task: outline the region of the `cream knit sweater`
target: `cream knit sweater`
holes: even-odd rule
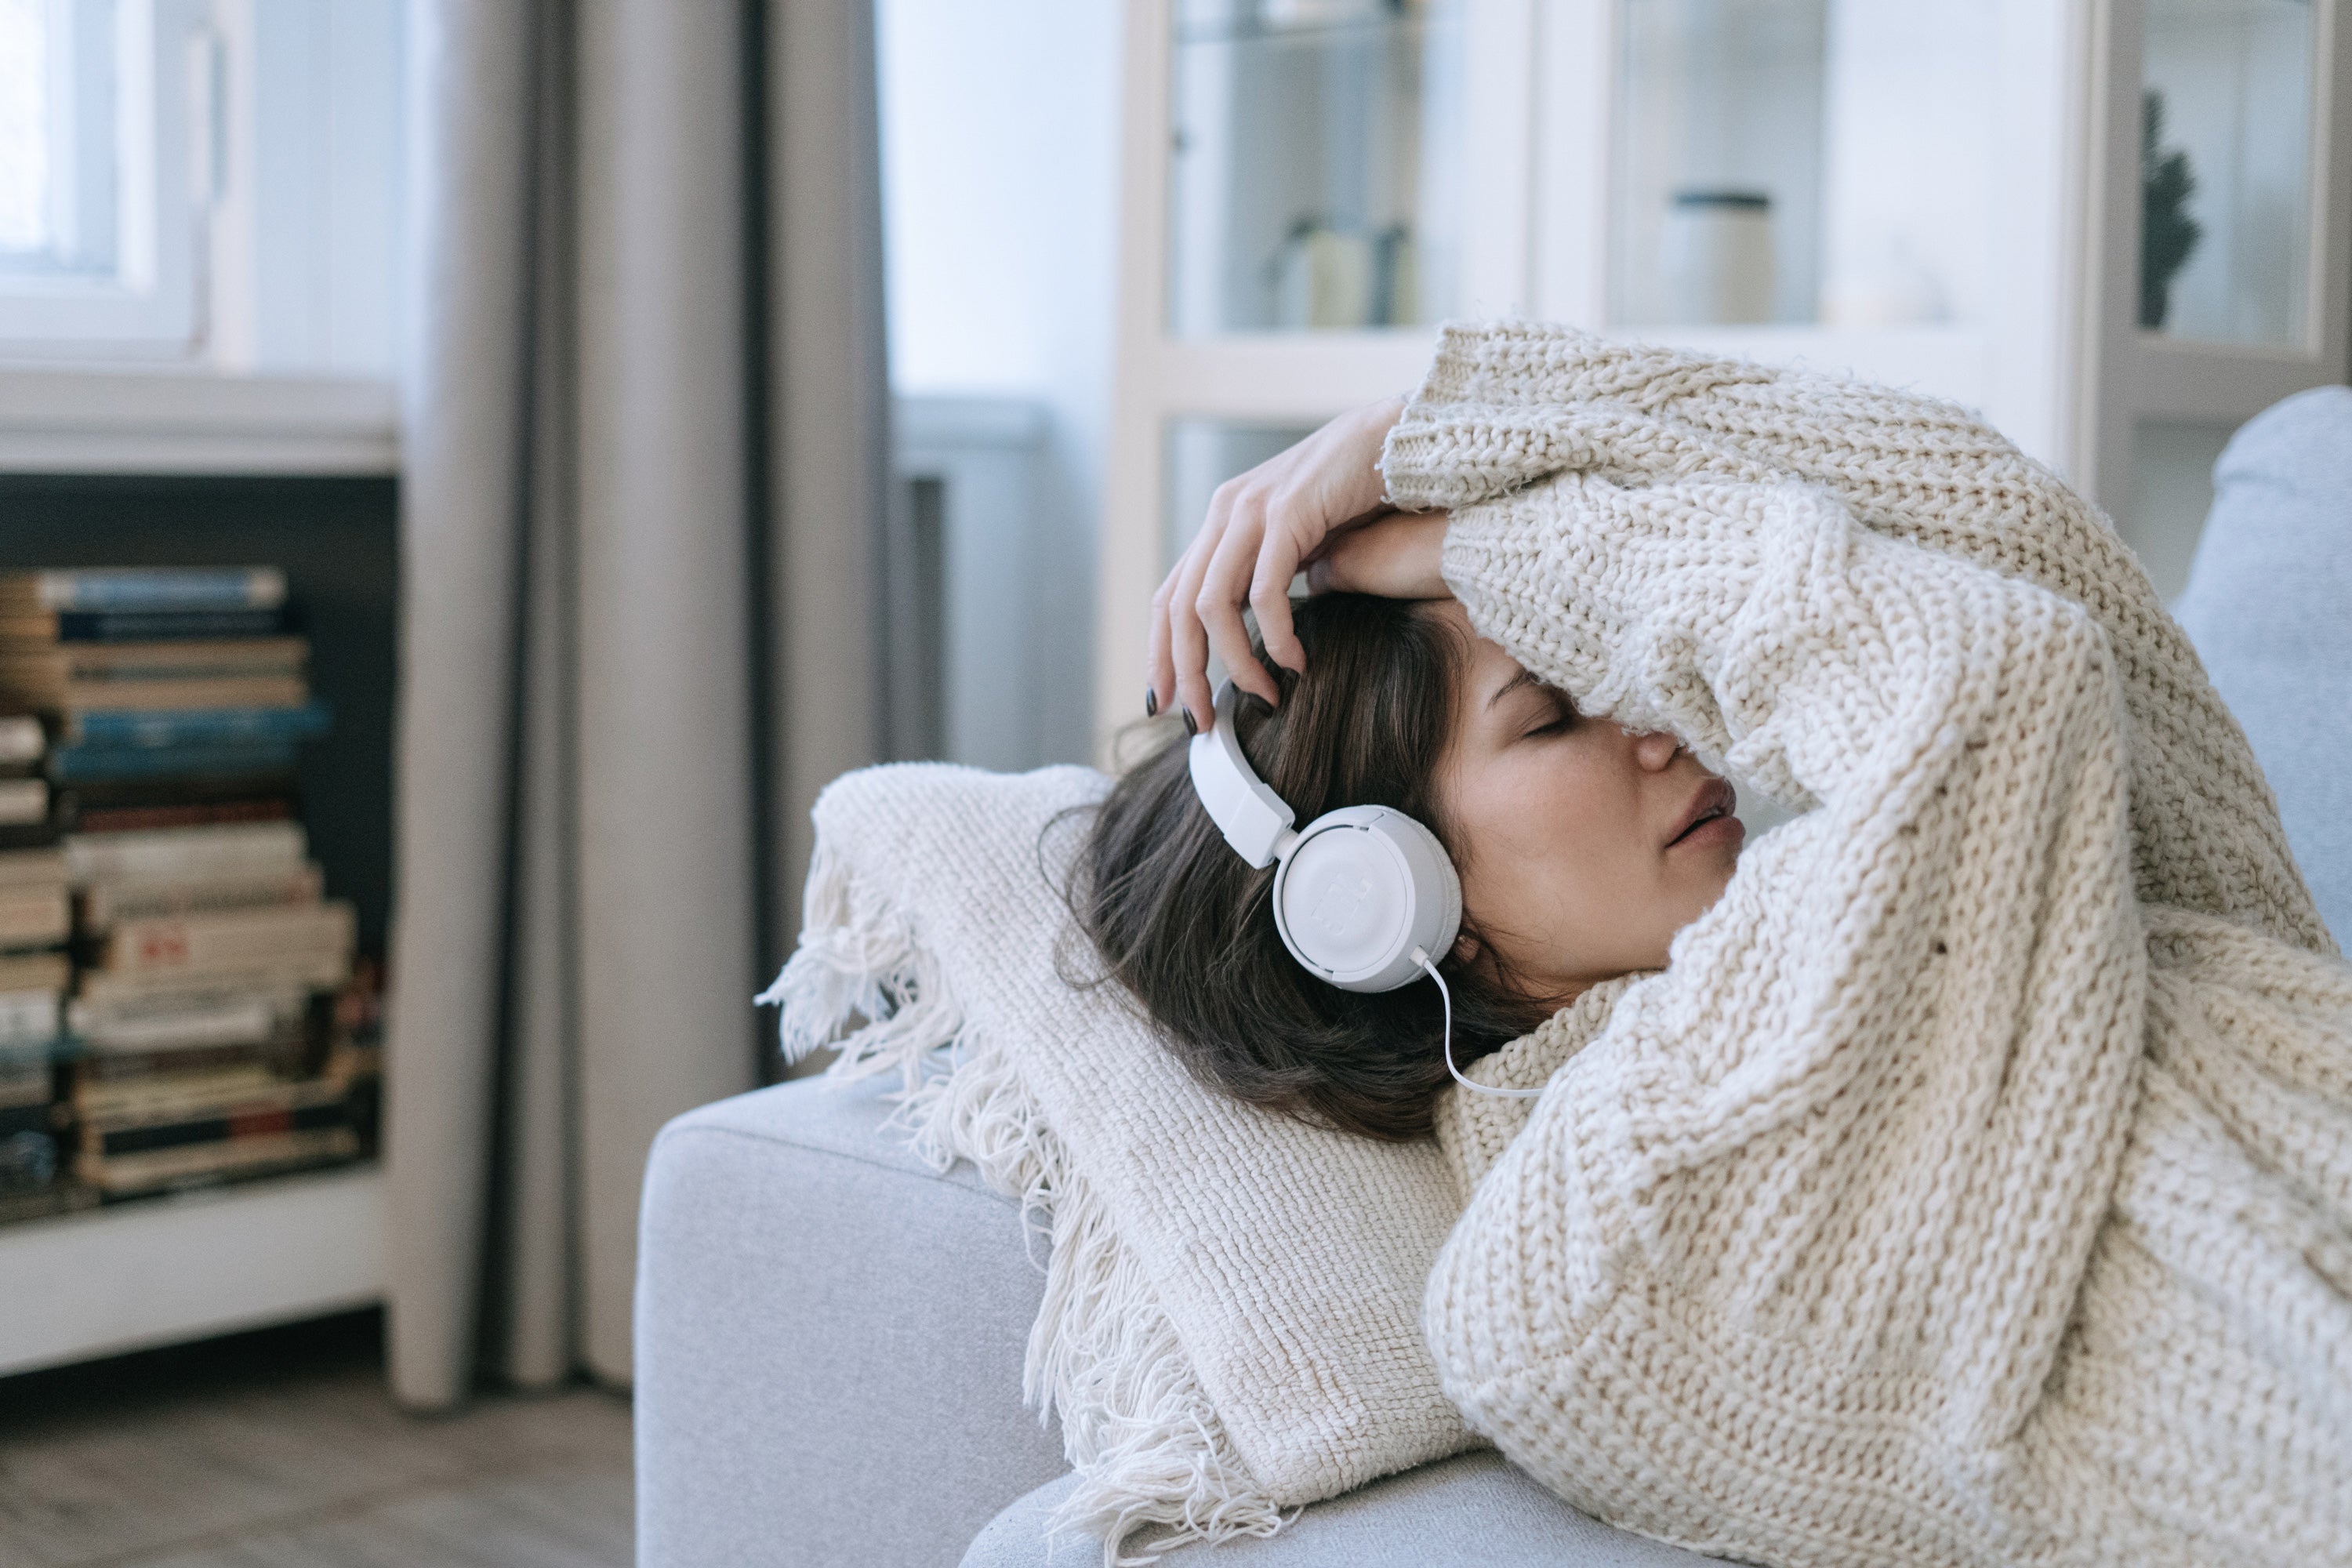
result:
[[[1441,1138],[1475,1189],[1429,1281],[1423,1323],[1446,1390],[1475,1428],[1562,1495],[1614,1523],[1716,1553],[1775,1564],[2352,1563],[2352,983],[2291,862],[2262,775],[2186,643],[2106,523],[2053,478],[1956,409],[1884,391],[1508,325],[1452,331],[1383,458],[1391,495],[1405,505],[1454,507],[1444,570],[1478,627],[1591,712],[1678,733],[1702,755],[1816,810],[1753,843],[1717,906],[1678,935],[1667,970],[1598,991],[1479,1071],[1550,1088],[1538,1101],[1448,1103]]]

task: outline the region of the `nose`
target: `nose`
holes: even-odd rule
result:
[[[1670,765],[1682,750],[1680,743],[1671,732],[1647,732],[1633,736],[1635,761],[1644,771],[1662,772]]]

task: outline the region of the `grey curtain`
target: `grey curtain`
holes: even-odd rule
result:
[[[749,998],[791,942],[814,790],[877,752],[875,557],[887,478],[872,31],[867,0],[410,0],[409,320],[403,463],[404,584],[397,868],[388,1019],[386,1152],[391,1194],[390,1352],[394,1393],[420,1407],[454,1404],[484,1374],[531,1385],[584,1370],[615,1384],[628,1380],[637,1192],[647,1148],[667,1117],[755,1082],[762,1039]]]

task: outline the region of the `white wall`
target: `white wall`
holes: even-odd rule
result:
[[[1013,395],[1041,402],[1051,414],[1038,539],[1006,543],[1049,565],[1021,613],[1029,620],[1040,761],[1088,758],[1092,561],[1111,386],[1116,246],[1119,6],[1104,0],[877,0],[890,363],[894,389],[902,395]]]

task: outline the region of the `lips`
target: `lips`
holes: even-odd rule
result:
[[[1677,823],[1674,835],[1667,842],[1666,847],[1675,847],[1708,822],[1731,815],[1737,807],[1737,793],[1727,781],[1717,778],[1709,780],[1699,789]]]

